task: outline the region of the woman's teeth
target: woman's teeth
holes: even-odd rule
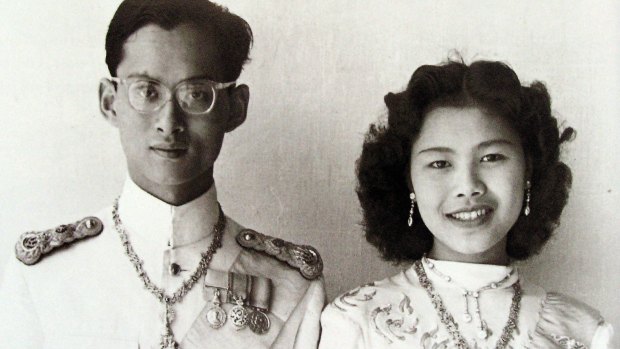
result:
[[[476,210],[467,212],[460,212],[453,214],[449,214],[450,217],[459,220],[467,221],[471,221],[476,219],[487,214],[490,211],[486,209],[478,209],[480,210]]]

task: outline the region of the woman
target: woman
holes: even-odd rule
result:
[[[477,61],[469,66],[459,62],[417,68],[405,91],[385,96],[388,113],[387,123],[371,125],[358,164],[358,195],[363,209],[366,238],[389,262],[414,262],[412,267],[392,277],[359,287],[336,298],[323,312],[321,348],[606,348],[613,331],[596,310],[564,295],[547,292],[523,279],[511,262],[525,259],[538,252],[557,225],[566,202],[571,181],[571,170],[559,159],[560,145],[574,134],[572,127],[559,132],[557,121],[550,113],[550,98],[542,82],[523,87],[514,71],[500,62]]]

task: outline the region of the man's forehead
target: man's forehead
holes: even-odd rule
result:
[[[130,75],[142,74],[159,80],[176,83],[178,79],[203,78],[219,81],[223,73],[223,64],[218,46],[214,35],[202,28],[192,24],[181,24],[170,29],[166,29],[154,24],[148,24],[138,30],[128,37],[123,46],[123,57],[118,68],[118,75],[126,77]]]

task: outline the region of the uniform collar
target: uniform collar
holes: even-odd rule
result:
[[[182,247],[206,238],[212,234],[212,229],[218,218],[219,212],[215,184],[206,192],[197,198],[185,204],[178,206],[171,205],[153,196],[142,189],[128,177],[119,200],[119,214],[122,221],[129,234],[136,236],[144,241],[148,241],[152,248],[159,249]]]

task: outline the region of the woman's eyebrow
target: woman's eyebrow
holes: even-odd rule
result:
[[[498,145],[515,146],[515,143],[512,142],[506,139],[492,139],[478,144],[477,148],[486,148],[491,146]]]
[[[447,147],[430,147],[432,148],[428,148],[418,151],[417,154],[419,154],[427,152],[435,152],[448,153],[452,153],[456,152],[452,149]]]

